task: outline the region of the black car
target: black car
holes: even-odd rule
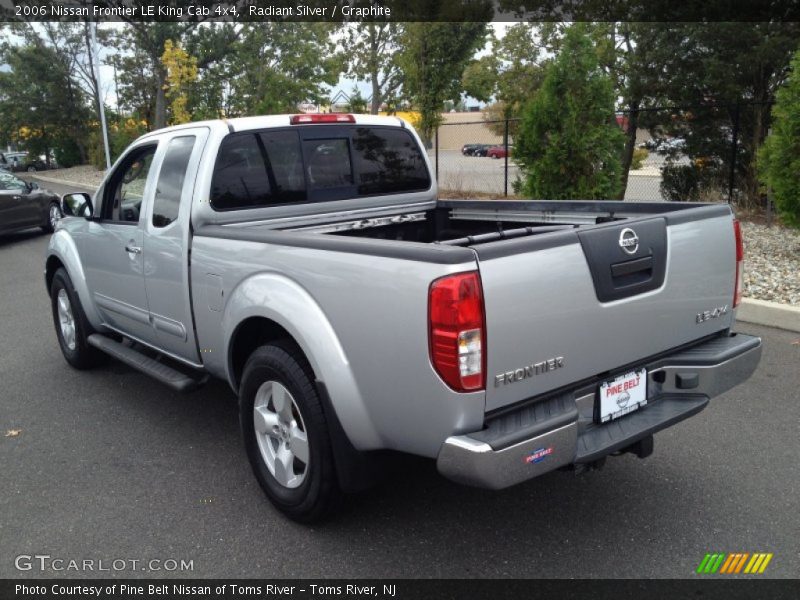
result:
[[[29,183],[4,170],[0,170],[0,234],[40,226],[45,232],[52,232],[62,216],[59,197],[55,194],[44,189],[40,189],[36,183]]]
[[[466,144],[462,147],[461,151],[464,156],[486,156],[486,153],[491,145],[487,144]]]

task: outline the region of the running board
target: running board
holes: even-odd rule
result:
[[[89,344],[133,368],[138,370],[166,385],[177,392],[188,392],[200,386],[208,377],[198,380],[193,378],[132,348],[101,334],[90,334],[87,340]]]

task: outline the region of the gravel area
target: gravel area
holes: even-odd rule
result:
[[[795,305],[800,305],[800,231],[787,228],[776,224],[771,227],[757,223],[742,221],[742,229],[745,247],[744,297]]]
[[[800,231],[790,229],[774,223],[773,227],[743,219],[742,224],[745,246],[745,263],[744,296],[751,298],[793,305],[800,305]],[[80,166],[43,172],[41,176],[83,184],[89,187],[97,187],[100,183],[105,171],[99,171],[92,166]]]
[[[105,173],[105,170],[98,170],[93,166],[87,165],[68,168],[56,169],[39,173],[42,178],[51,178],[61,180],[68,182],[79,183],[88,187],[96,187],[100,184]]]

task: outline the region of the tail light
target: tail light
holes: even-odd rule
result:
[[[477,270],[448,276],[435,280],[429,289],[429,342],[431,362],[435,370],[448,386],[459,392],[479,390],[485,388],[485,354],[484,349],[485,337],[484,309],[480,279]]]
[[[742,298],[743,278],[743,265],[744,253],[743,242],[740,223],[738,219],[733,219],[733,225],[735,237],[736,257],[735,283],[733,305],[735,309],[740,303]]]
[[[307,114],[291,115],[290,122],[291,125],[320,123],[355,123],[355,118],[352,114],[332,113],[311,113]]]

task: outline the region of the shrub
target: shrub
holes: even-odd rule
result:
[[[630,169],[635,170],[641,169],[644,161],[648,158],[649,154],[648,150],[644,148],[634,148]]]
[[[800,228],[800,51],[798,51],[792,61],[790,74],[784,86],[778,90],[772,113],[773,121],[772,130],[759,153],[759,172],[762,182],[771,187],[774,202],[777,210],[783,221],[792,226]]]
[[[65,140],[57,145],[54,149],[54,156],[59,167],[66,168],[81,164],[81,154],[77,144],[76,144],[74,140]]]
[[[682,165],[668,164],[662,168],[662,179],[660,185],[661,194],[666,200],[674,202],[685,201],[699,201],[701,192],[700,185],[700,176],[699,169],[694,165]]]
[[[128,146],[139,137],[147,132],[146,122],[132,117],[109,123],[108,131],[111,160],[112,164]],[[105,170],[106,164],[103,140],[101,131],[97,127],[90,136],[89,151],[89,162],[100,170]]]
[[[555,60],[548,66],[542,87],[532,100],[524,107],[514,154],[523,174],[522,192],[534,198],[561,199],[605,199],[617,197],[622,189],[620,151],[624,144],[623,133],[614,119],[615,97],[611,79],[599,66],[597,54],[587,33],[585,24],[577,23],[567,28],[562,48]]]

